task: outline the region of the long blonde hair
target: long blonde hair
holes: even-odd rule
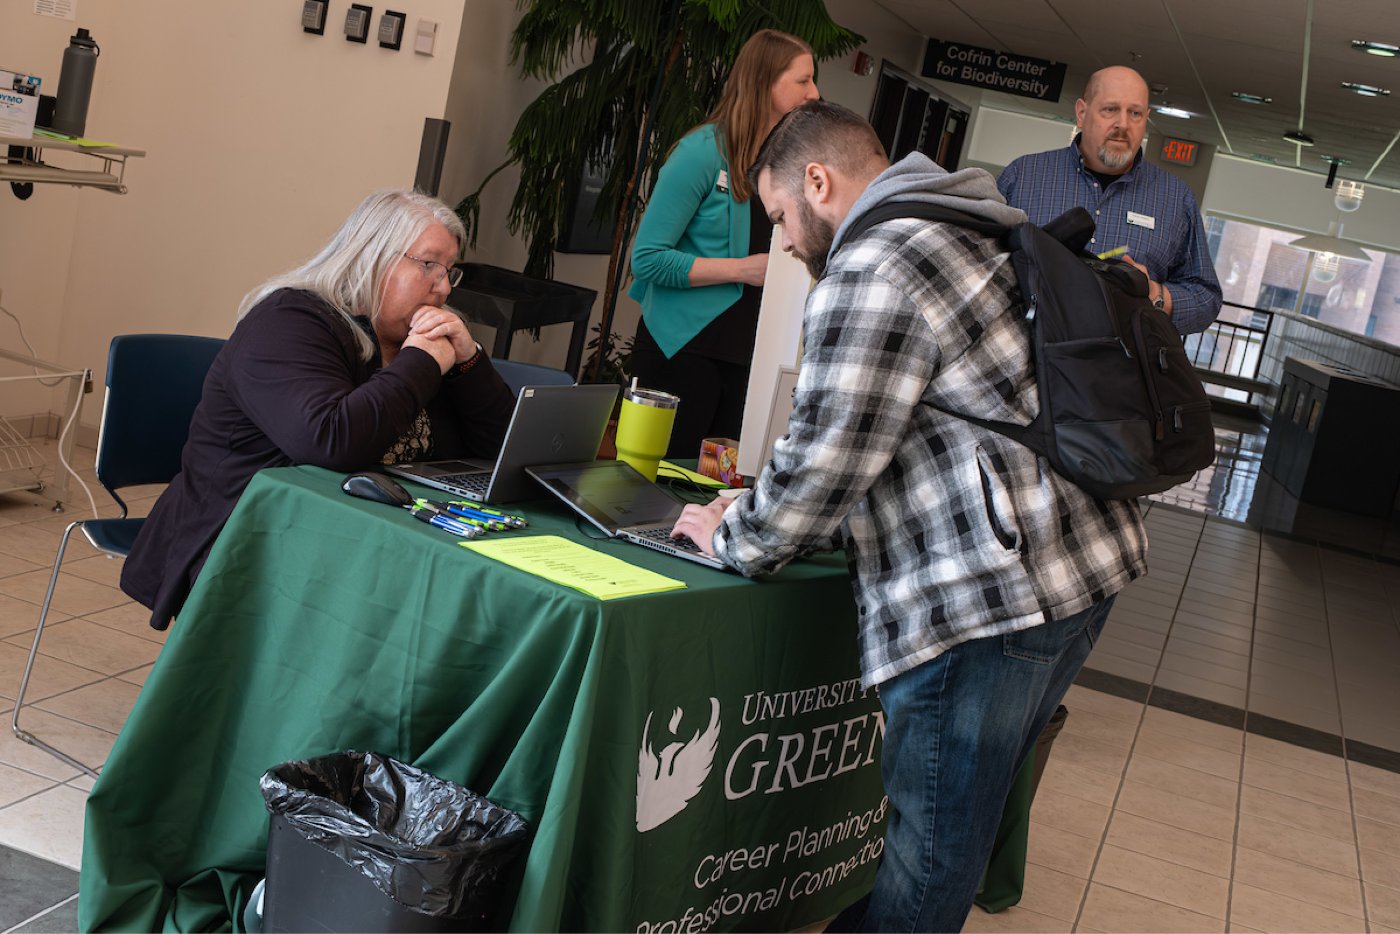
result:
[[[385,189],[366,196],[317,255],[294,270],[273,277],[245,295],[236,313],[239,321],[269,294],[285,287],[313,292],[341,314],[356,339],[363,360],[369,360],[373,352],[371,342],[354,320],[356,315],[377,319],[383,284],[393,267],[403,260],[403,254],[432,223],[441,224],[460,246],[466,239],[462,221],[448,205],[419,191],[406,189]]]
[[[776,81],[799,55],[814,55],[811,47],[799,37],[773,29],[764,29],[755,33],[740,50],[731,69],[719,101],[705,122],[717,125],[722,149],[728,161],[730,185],[735,201],[746,202],[755,194],[746,176],[770,128],[771,90]]]

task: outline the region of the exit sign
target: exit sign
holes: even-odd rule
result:
[[[1175,138],[1164,138],[1160,154],[1161,159],[1166,162],[1187,166],[1195,166],[1199,150],[1199,143]]]

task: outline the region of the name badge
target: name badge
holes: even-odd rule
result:
[[[1155,229],[1155,218],[1151,216],[1131,211],[1127,211],[1127,224],[1151,230]]]
[[[719,192],[729,192],[729,181],[727,171],[721,168],[718,173],[716,183],[716,187]]]

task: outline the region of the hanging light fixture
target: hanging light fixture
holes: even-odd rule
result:
[[[1336,279],[1339,268],[1339,257],[1333,252],[1320,252],[1315,256],[1312,271],[1312,278],[1319,283],[1330,283]]]
[[[1328,235],[1311,234],[1289,242],[1290,246],[1317,253],[1330,253],[1342,257],[1370,262],[1370,258],[1358,244],[1342,237],[1343,225],[1339,222],[1335,221],[1330,224]]]
[[[1358,210],[1361,205],[1365,192],[1365,186],[1360,182],[1349,180],[1340,180],[1337,184],[1334,196],[1334,204],[1338,210],[1349,213]]]

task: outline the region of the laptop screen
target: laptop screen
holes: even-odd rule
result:
[[[663,524],[673,522],[682,509],[681,505],[624,461],[597,461],[589,463],[556,465],[532,468],[528,471],[558,496],[564,499],[601,528],[613,532],[625,527]]]

